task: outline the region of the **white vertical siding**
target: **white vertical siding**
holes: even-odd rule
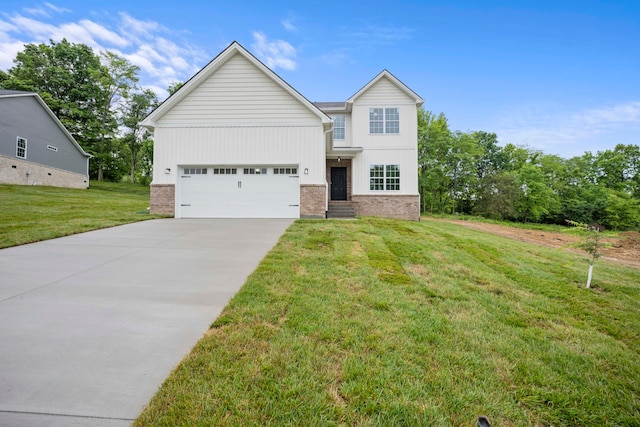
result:
[[[352,161],[353,173],[353,194],[371,194],[392,195],[396,194],[409,195],[413,195],[418,194],[417,149],[388,149],[366,150],[361,153]],[[396,164],[400,166],[400,191],[371,191],[369,183],[369,167],[374,164],[387,165]]]
[[[265,74],[241,54],[236,54],[225,63],[210,77],[195,89],[157,121],[157,126],[181,125],[185,126],[214,124],[301,123],[318,122],[318,116],[301,104],[298,100]]]
[[[356,156],[353,162],[353,194],[414,195],[418,194],[417,129],[417,111],[416,102],[386,78],[382,78],[365,92],[360,95],[355,101],[352,108],[352,133],[353,145],[363,147],[364,151]],[[371,191],[369,184],[369,167],[373,164],[381,164],[385,165],[394,164],[400,165],[400,191]],[[399,108],[400,120],[400,132],[396,134],[369,134],[369,108]]]
[[[377,82],[358,97],[357,96],[356,103],[366,104],[405,103],[412,103],[415,105],[415,99],[410,97],[387,78],[383,77]]]
[[[352,118],[350,112],[339,113],[345,115],[345,140],[334,140],[334,146],[339,147],[349,147],[354,146],[353,142],[352,123]],[[339,114],[337,113],[329,115],[333,118],[334,114]]]
[[[156,128],[154,146],[154,184],[169,184],[176,183],[177,165],[298,165],[301,184],[325,184],[325,156],[324,133],[320,124],[313,126],[283,127],[238,127]],[[171,174],[164,174],[166,168],[171,168]],[[307,176],[303,172],[305,168],[309,169]]]

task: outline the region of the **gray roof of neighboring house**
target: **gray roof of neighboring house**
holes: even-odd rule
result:
[[[10,90],[0,89],[0,96],[6,95],[10,95],[31,94],[35,92],[24,91],[16,90]]]

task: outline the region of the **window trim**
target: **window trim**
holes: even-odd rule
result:
[[[19,136],[17,136],[16,141],[16,157],[18,158],[27,159],[27,149],[28,143],[27,139]],[[22,141],[23,143],[23,147],[20,146]],[[22,155],[18,154],[22,151]]]
[[[401,190],[401,183],[400,164],[370,164],[369,167],[370,174],[369,175],[369,180],[370,184],[369,189],[370,191],[379,192],[384,191],[395,192]]]
[[[369,135],[400,135],[400,107],[369,107]],[[382,114],[382,118],[372,119],[372,114],[379,114],[375,110],[381,110]],[[391,114],[391,110],[395,110],[395,114],[393,120],[387,117]],[[371,125],[375,123],[376,124],[375,129]],[[372,130],[382,130],[379,132],[375,132]],[[389,131],[390,127],[393,131]]]

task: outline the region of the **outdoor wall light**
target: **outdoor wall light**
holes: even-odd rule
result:
[[[341,162],[341,157],[338,157],[337,160],[339,162]]]
[[[307,168],[304,169],[304,174],[307,175],[308,175],[309,171],[309,169]]]
[[[169,168],[165,168],[164,172],[165,174],[169,174],[171,173],[171,169]]]

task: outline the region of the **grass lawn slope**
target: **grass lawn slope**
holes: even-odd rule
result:
[[[511,240],[448,223],[429,221],[418,223],[378,219],[356,221],[301,220],[292,225],[201,340],[166,381],[136,422],[136,426],[211,425],[259,426],[406,425],[474,425],[478,415],[487,415],[497,426],[640,425],[640,270],[601,261],[595,265],[593,289],[584,289],[587,264],[579,255]]]
[[[39,186],[0,185],[0,248],[29,243],[152,218],[147,211],[149,204],[149,188],[144,186],[118,183],[92,182],[90,189],[73,189]]]

